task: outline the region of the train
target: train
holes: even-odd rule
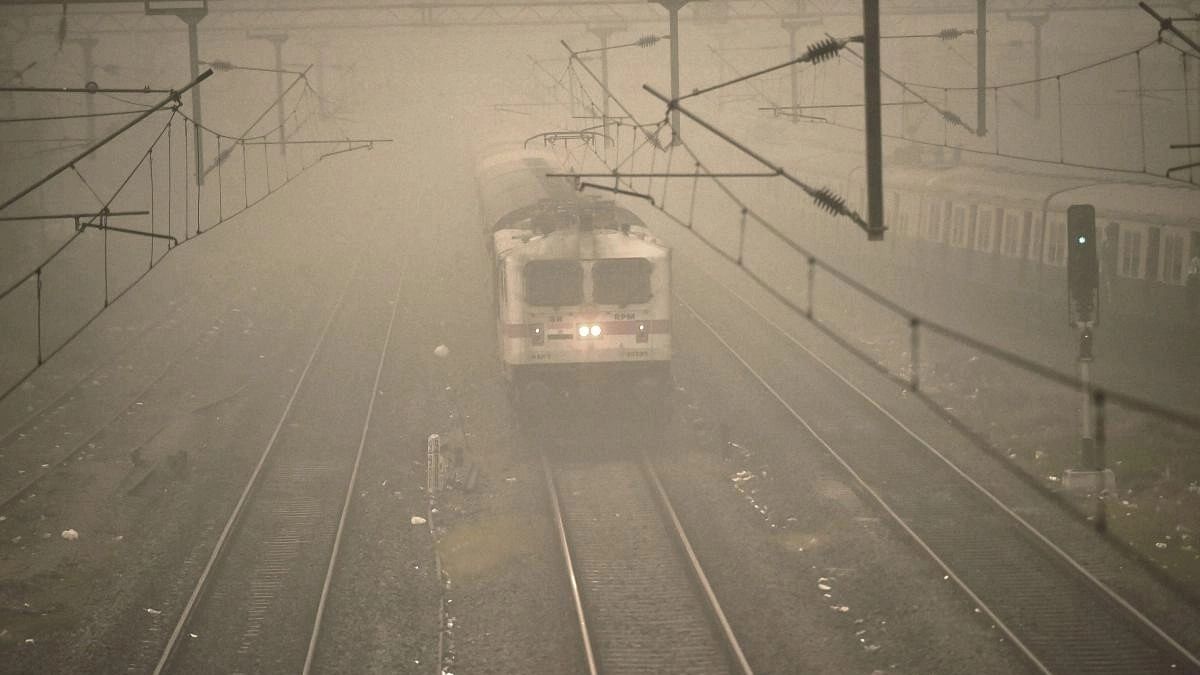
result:
[[[499,355],[514,407],[527,420],[557,405],[591,408],[598,404],[633,404],[638,412],[654,416],[665,411],[671,387],[671,249],[652,234],[641,219],[612,200],[580,193],[570,178],[547,176],[563,169],[551,153],[522,147],[492,147],[482,153],[475,171],[484,234],[492,264],[493,297]]]
[[[896,142],[884,162],[884,221],[888,228],[883,245],[864,246],[857,230],[830,223],[826,214],[803,203],[787,213],[791,220],[812,223],[796,240],[817,246],[818,251],[899,300],[934,294],[941,288],[952,288],[955,295],[978,291],[980,306],[993,305],[1001,296],[1019,300],[1021,308],[1042,307],[1047,318],[1066,324],[1066,214],[1069,204],[1092,204],[1095,208],[1102,297],[1100,320],[1111,329],[1160,332],[1194,328],[1200,321],[1200,312],[1189,304],[1186,288],[1189,262],[1200,255],[1200,189],[1188,183],[1149,176],[1032,163]],[[858,140],[846,134],[844,147],[830,131],[827,138],[807,137],[793,146],[781,141],[796,133],[761,121],[751,135],[751,147],[764,147],[769,141],[792,173],[815,184],[829,187],[846,199],[849,206],[865,214],[865,180],[861,153],[845,151]],[[765,192],[750,203],[771,201]]]
[[[1114,319],[1153,320],[1162,323],[1186,323],[1200,318],[1189,314],[1184,290],[1189,261],[1200,254],[1200,191],[1193,186],[1141,179],[1130,180],[1104,176],[1091,177],[1053,172],[1016,172],[1002,167],[956,163],[953,167],[927,168],[915,163],[895,172],[885,196],[885,221],[892,224],[892,235],[926,247],[932,245],[961,252],[960,273],[969,273],[967,267],[983,267],[976,275],[1008,280],[1024,278],[1026,290],[1052,298],[1062,297],[1067,254],[1067,207],[1073,203],[1087,203],[1095,206],[1102,288],[1106,306]],[[861,182],[852,180],[850,190],[856,202],[863,203]]]

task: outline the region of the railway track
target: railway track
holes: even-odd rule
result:
[[[400,288],[395,291],[357,443],[356,453],[333,453],[328,450],[344,429],[312,428],[292,433],[312,406],[315,387],[307,382],[320,356],[331,351],[325,345],[336,318],[344,311],[352,282],[348,283],[329,315],[265,447],[221,531],[160,654],[153,672],[218,672],[311,671],[350,506],[399,307]],[[344,401],[338,409],[363,414],[354,401]]]
[[[112,431],[117,424],[128,421],[135,412],[147,417],[143,404],[149,400],[153,409],[153,392],[174,374],[178,374],[180,363],[216,343],[219,336],[217,331],[199,329],[199,323],[193,336],[183,348],[168,356],[152,377],[125,398],[123,404],[90,432],[53,456],[18,454],[17,461],[28,458],[24,470],[9,473],[6,480],[0,480],[0,512],[7,512],[17,502],[36,492],[43,483],[101,444],[104,436]],[[16,425],[0,441],[0,450],[20,442],[22,430],[28,429],[33,437],[41,426],[41,435],[48,436],[51,432],[47,427],[52,424],[70,402],[82,396],[82,387],[103,371],[108,374],[131,367],[118,361],[96,367],[69,389]],[[168,318],[148,326],[116,356],[121,359],[145,344],[156,330],[178,321],[178,317],[185,314],[184,309],[177,309]],[[224,326],[251,291],[245,288],[229,300],[216,322]],[[148,416],[167,417],[168,412],[150,412]],[[190,309],[192,304],[180,305]]]
[[[801,351],[790,357],[811,376],[779,378],[773,374],[790,369],[768,358],[762,328],[746,326],[744,311],[740,322],[721,322],[733,335],[724,334],[682,297],[677,299],[788,412],[818,442],[907,537],[927,554],[1027,660],[1033,671],[1044,673],[1200,673],[1200,658],[1180,641],[1185,636],[1147,616],[1111,584],[1126,572],[1106,558],[1078,552],[1089,549],[1060,531],[1052,537],[1005,503],[933,445],[834,368],[730,289],[723,289]],[[856,402],[852,408],[837,411],[860,427],[888,431],[886,441],[866,442],[834,427],[823,433],[798,410],[811,411],[812,420],[834,412],[818,393],[836,387],[849,387]],[[794,383],[804,379],[803,390]]]
[[[752,672],[650,463],[643,457],[597,463],[554,463],[543,453],[543,468],[570,585],[588,670],[590,674],[649,673],[665,672],[707,674]]]

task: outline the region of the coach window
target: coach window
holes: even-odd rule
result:
[[[1048,216],[1046,224],[1044,242],[1045,250],[1044,261],[1048,264],[1054,266],[1066,266],[1066,222],[1064,214],[1053,213]]]
[[[1001,237],[1001,254],[1007,257],[1020,257],[1020,215],[1016,212],[1002,212],[1003,222],[1003,231]]]
[[[941,224],[943,212],[943,202],[939,200],[935,200],[930,205],[929,214],[929,218],[927,222],[926,235],[926,240],[937,242],[941,241]]]
[[[952,218],[949,224],[948,243],[955,247],[962,248],[966,246],[966,232],[967,206],[963,205],[954,205],[952,212]]]
[[[607,304],[621,306],[648,302],[652,296],[651,285],[652,265],[647,259],[612,259],[595,261],[592,269],[593,287],[593,301],[597,304]]]
[[[525,280],[526,300],[528,304],[539,306],[564,306],[581,304],[583,299],[582,284],[583,273],[581,265],[575,260],[543,260],[528,262],[524,268]]]
[[[994,210],[993,208],[981,205],[979,208],[976,220],[976,229],[973,246],[976,250],[986,253],[991,253],[993,249],[993,220]]]
[[[1178,231],[1173,229],[1164,229],[1162,237],[1162,258],[1161,273],[1163,282],[1178,285],[1183,285],[1184,255],[1184,236],[1182,231]]]
[[[1030,233],[1028,240],[1027,256],[1030,260],[1041,262],[1042,258],[1042,241],[1044,225],[1040,217],[1030,211],[1026,211],[1026,221]]]
[[[1133,226],[1122,227],[1119,254],[1120,260],[1119,275],[1129,278],[1138,278],[1142,276],[1141,264],[1143,243],[1141,231]]]

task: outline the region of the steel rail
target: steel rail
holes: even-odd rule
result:
[[[722,609],[718,600],[671,503],[668,495],[648,457],[642,453],[642,467],[653,489],[660,507],[670,522],[672,529],[688,563],[689,569],[702,591],[711,619],[717,624],[730,657],[737,667],[737,671],[743,675],[753,675],[753,671],[746,658],[727,618]]]
[[[944,464],[996,508],[1015,522],[1039,544],[1092,586],[1111,603],[1128,613],[1139,625],[1195,667],[1200,667],[1200,657],[1190,652],[1155,623],[1082,565],[1028,521],[967,473],[933,445],[778,324],[763,314],[759,308],[728,287],[715,283],[755,313],[785,338],[800,349]],[[725,348],[852,477],[880,506],[946,573],[1020,650],[1041,671],[1048,674],[1052,672],[967,584],[908,524],[858,472],[766,380],[690,303],[676,293],[676,298]]]
[[[356,261],[338,300],[332,309],[298,379],[279,419],[230,516],[227,520],[220,534],[193,590],[184,607],[153,671],[153,675],[159,675],[164,672],[177,651],[181,635],[207,586],[212,573],[225,551],[226,544],[239,521],[249,498],[258,484],[258,479],[270,455],[319,351],[323,345],[334,320],[346,301],[352,281],[356,277],[360,261]]]
[[[966,584],[949,566],[883,499],[865,480],[783,397],[738,351],[706,320],[684,299],[676,293],[676,297],[692,316],[712,334],[721,344],[771,395],[850,475],[859,485],[934,561],[970,598],[1043,675],[1054,675],[1019,638],[1011,628],[980,598]]]
[[[43,480],[88,448],[88,444],[98,437],[133,407],[137,401],[144,401],[151,389],[160,383],[180,360],[193,352],[204,338],[204,333],[200,332],[187,346],[174,357],[152,378],[150,382],[133,396],[128,398],[128,403],[120,408],[94,431],[79,441],[73,448],[58,459],[50,462],[50,466],[38,473],[33,474],[30,479],[8,494],[0,498],[0,511],[7,511],[12,504],[26,495]],[[91,379],[93,374],[102,369],[100,365],[78,380],[73,387],[25,419],[15,425],[0,437],[0,447],[4,446],[18,430],[40,415],[68,398],[81,382]],[[167,319],[163,319],[150,326],[133,340],[128,340],[124,350],[114,356],[120,356],[133,347],[136,342],[164,323]],[[248,291],[247,288],[231,302],[231,306],[237,303]],[[183,304],[176,308],[175,314],[182,313]]]
[[[378,364],[353,466],[334,538],[333,547],[320,595],[304,663],[302,674],[308,675],[312,669],[324,614],[329,594],[352,499],[355,493],[358,475],[375,406],[384,365],[389,348],[393,330],[401,303],[401,292],[404,286],[402,281],[397,287],[392,303],[392,310]]]
[[[558,540],[564,559],[582,642],[589,675],[599,675],[598,666],[583,605],[578,578],[575,569],[561,507],[558,488],[548,459],[544,451],[541,454],[541,461],[554,516]]]

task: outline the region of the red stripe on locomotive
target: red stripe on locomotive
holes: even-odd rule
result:
[[[580,320],[580,324],[594,325],[599,324],[602,330],[602,335],[637,335],[639,325],[645,325],[647,334],[668,334],[670,330],[670,320],[655,319],[642,321],[592,321]],[[532,326],[538,324],[524,323],[505,323],[504,332],[506,338],[522,338],[530,336]],[[569,325],[562,324],[550,324],[561,330]],[[574,324],[568,326],[573,330]]]

